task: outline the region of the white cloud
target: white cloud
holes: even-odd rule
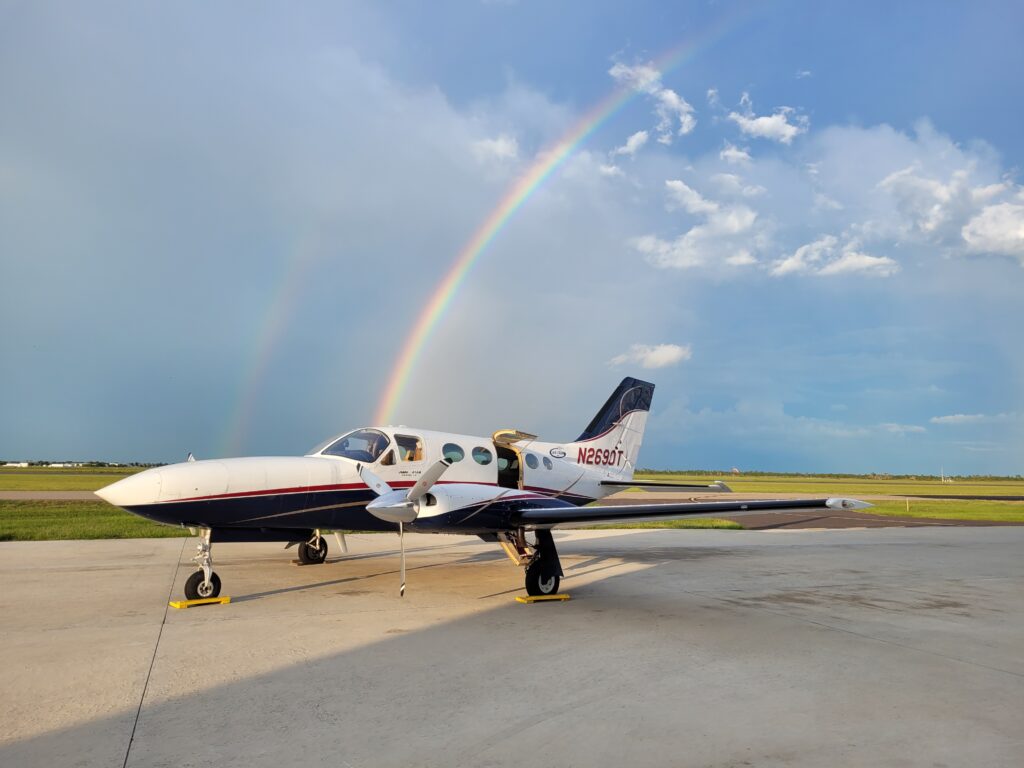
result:
[[[761,195],[767,191],[765,187],[758,185],[745,184],[739,175],[727,173],[719,173],[711,176],[710,180],[714,183],[724,192],[745,197],[753,197]]]
[[[879,257],[856,251],[850,250],[845,252],[837,259],[830,262],[818,270],[817,274],[825,276],[856,273],[869,276],[888,277],[893,275],[900,271],[899,263],[888,257]]]
[[[977,253],[988,253],[1015,257],[1024,267],[1024,205],[1005,202],[994,205],[986,206],[962,228],[961,233],[969,251]]]
[[[917,425],[907,425],[896,423],[884,423],[879,425],[882,430],[890,433],[903,435],[912,433],[915,434],[924,433],[927,431],[925,427]]]
[[[661,344],[653,345],[633,344],[627,352],[616,356],[609,361],[610,365],[616,366],[628,363],[636,363],[647,369],[661,368],[677,364],[690,359],[692,355],[691,345]]]
[[[899,264],[889,257],[877,257],[856,250],[858,244],[854,241],[848,242],[840,251],[838,238],[832,235],[826,235],[812,242],[799,247],[791,256],[775,261],[769,271],[771,275],[779,277],[789,274],[813,274],[821,276],[848,274],[863,274],[868,276],[887,277],[897,273],[900,269]]]
[[[625,175],[621,168],[613,164],[601,164],[598,168],[600,175],[608,177],[621,177]]]
[[[496,161],[501,162],[512,161],[518,158],[519,152],[518,142],[514,136],[503,134],[495,138],[481,139],[472,143],[471,147],[474,155],[478,162],[491,162]]]
[[[709,88],[706,93],[706,99],[709,106],[716,109],[722,108],[717,88]]]
[[[942,425],[959,425],[986,424],[1006,422],[1016,420],[1018,415],[1014,412],[1001,413],[989,415],[983,414],[956,414],[934,417],[930,419],[930,423]]]
[[[680,180],[667,180],[665,184],[669,194],[669,209],[681,208],[691,214],[698,215],[715,213],[719,210],[719,206],[716,202],[705,199],[700,193],[690,187]]]
[[[807,131],[809,122],[806,116],[798,114],[792,107],[784,106],[776,108],[775,114],[758,116],[753,112],[752,103],[748,94],[744,93],[741,102],[744,112],[730,112],[728,118],[738,126],[744,135],[772,140],[789,145],[795,137]]]
[[[634,156],[638,150],[644,146],[648,139],[649,135],[647,131],[641,130],[629,136],[624,145],[613,150],[612,155],[619,155]]]
[[[746,249],[741,248],[733,255],[726,258],[726,263],[733,266],[742,266],[751,265],[757,263],[756,258]]]
[[[661,80],[661,74],[652,64],[627,65],[617,62],[608,72],[618,82],[651,97],[655,103],[655,113],[659,119],[655,129],[658,135],[657,142],[670,145],[675,135],[682,136],[691,132],[696,125],[693,107],[673,90],[665,87]],[[678,121],[678,128],[674,130],[674,125]]]
[[[837,247],[838,239],[832,235],[827,235],[812,242],[801,246],[789,257],[776,261],[770,271],[773,276],[782,276],[788,274],[794,274],[805,273],[814,271],[823,258],[832,254]]]
[[[747,150],[738,147],[726,141],[725,147],[719,153],[719,157],[726,162],[732,164],[745,164],[750,162],[751,156]]]
[[[812,77],[813,73],[809,70],[798,70],[795,75],[795,79],[804,79]]]

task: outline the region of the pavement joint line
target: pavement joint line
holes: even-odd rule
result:
[[[889,645],[910,651],[930,655],[936,657],[995,672],[1011,675],[1015,677],[1024,678],[1024,673],[988,665],[939,652],[913,646],[868,634],[829,624],[825,622],[770,608],[756,604],[747,604],[746,607],[763,611],[836,632]],[[716,598],[712,594],[712,598],[736,608],[736,604],[724,598]],[[688,593],[695,594],[689,590],[682,590]]]
[[[126,768],[127,766],[136,731],[153,669],[163,631],[166,621],[170,605],[170,599],[173,592],[182,558],[185,550],[185,546],[191,537],[183,537],[182,546],[175,563],[175,567],[164,608],[163,616],[158,633],[138,706],[126,750],[122,768]]]

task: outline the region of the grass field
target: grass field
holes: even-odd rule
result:
[[[731,475],[641,473],[637,478],[665,482],[707,484],[714,479],[723,479],[735,492],[764,494],[803,493],[825,496],[839,495],[870,499],[880,496],[953,495],[1024,496],[1024,481],[1008,478],[947,483],[909,478],[783,476],[777,475]],[[30,540],[170,537],[188,535],[183,529],[155,524],[101,502],[73,501],[0,501],[0,540]],[[875,506],[864,511],[871,514],[923,518],[1005,522],[1024,522],[1024,503],[966,499],[945,500],[911,499],[908,513],[906,501],[874,499]],[[141,470],[134,468],[27,468],[0,468],[0,490],[71,491],[92,491]],[[741,529],[742,525],[728,520],[688,519],[594,527],[641,528],[710,528]]]
[[[1024,523],[1024,502],[1007,502],[980,500],[921,500],[911,499],[909,503],[909,513],[906,501],[875,501],[873,507],[861,511],[869,514],[903,517],[1000,522]]]
[[[19,468],[0,467],[0,491],[6,490],[45,491],[94,491],[131,474],[142,471],[138,468],[119,467],[73,468],[68,469],[39,467]]]
[[[0,541],[21,541],[44,540],[177,537],[188,535],[188,530],[154,523],[102,502],[24,501],[10,501],[0,500]]]

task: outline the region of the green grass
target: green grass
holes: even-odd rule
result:
[[[141,470],[140,468],[117,467],[103,468],[47,468],[43,467],[13,468],[0,467],[0,490],[51,491],[94,491]]]
[[[10,501],[0,500],[0,541],[25,541],[48,540],[176,537],[189,535],[187,529],[162,525],[144,519],[102,502],[26,501]]]
[[[887,479],[867,476],[861,477],[767,476],[736,476],[725,473],[713,476],[705,475],[661,473],[637,473],[636,478],[659,482],[708,484],[715,479],[723,480],[736,493],[799,493],[852,496],[905,495],[969,495],[1024,496],[1024,481],[1009,479],[959,481],[952,483],[942,483],[938,480],[917,480],[909,478]]]
[[[1011,522],[1024,523],[1024,502],[1007,502],[976,500],[913,500],[909,501],[909,514],[905,501],[877,501],[874,507],[863,510],[864,512],[877,515],[889,516],[994,522]]]

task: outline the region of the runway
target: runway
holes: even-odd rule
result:
[[[1024,702],[1023,528],[893,528],[837,531],[584,531],[558,534],[570,603],[518,605],[523,575],[492,545],[471,538],[409,535],[408,596],[399,599],[395,536],[351,536],[351,556],[319,566],[296,567],[277,545],[219,545],[213,555],[231,605],[174,611],[165,609],[189,572],[193,539],[0,543],[0,650],[6,663],[0,706],[0,764],[15,766],[276,766],[294,764],[353,766],[620,766],[1021,765],[1024,757],[1019,718]]]

